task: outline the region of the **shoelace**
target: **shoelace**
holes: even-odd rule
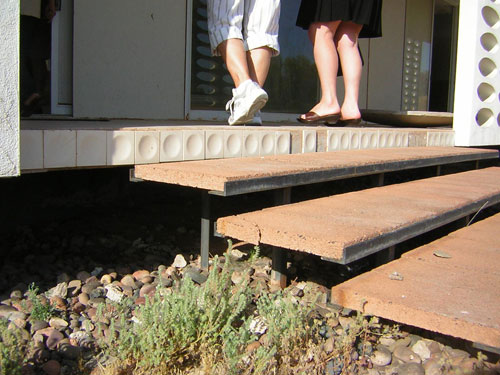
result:
[[[233,116],[234,108],[235,99],[233,96],[227,103],[225,109],[227,110],[225,111],[230,111],[231,116]]]

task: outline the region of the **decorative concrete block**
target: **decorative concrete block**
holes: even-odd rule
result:
[[[350,146],[350,131],[347,129],[329,129],[327,133],[327,151],[329,152],[334,151],[349,150]]]
[[[427,135],[427,146],[432,147],[441,146],[441,132],[433,131],[435,132],[428,132]]]
[[[224,130],[224,158],[233,158],[242,156],[243,148],[243,131],[239,130]]]
[[[43,162],[44,158],[43,151],[43,130],[21,130],[20,135],[20,161],[22,170],[41,169],[43,168]]]
[[[159,135],[160,135],[158,131],[137,131],[135,137],[135,164],[159,163],[160,154]]]
[[[106,165],[106,131],[98,130],[77,130],[77,166],[102,166]]]
[[[290,132],[286,131],[278,131],[280,132],[276,132],[275,136],[276,142],[275,152],[277,155],[280,154],[290,154],[291,142]]]
[[[107,165],[133,165],[135,162],[135,131],[107,131]]]
[[[224,157],[224,143],[225,145],[224,136],[224,131],[214,130],[214,131],[208,129],[205,133],[205,159],[215,159]]]
[[[164,162],[179,161],[183,160],[183,131],[160,131],[160,162]]]
[[[363,131],[361,132],[360,141],[360,149],[374,149],[378,148],[378,132],[376,131]]]
[[[396,138],[397,132],[391,131],[379,131],[378,146],[380,148],[391,148],[398,147],[397,144]]]
[[[201,160],[205,158],[205,132],[202,130],[183,130],[183,160]]]
[[[401,132],[399,131],[395,133],[395,142],[396,146],[394,147],[408,147],[409,145],[409,133],[407,132]]]
[[[303,130],[302,135],[302,153],[307,153],[316,152],[317,140],[317,134],[315,130]]]
[[[276,141],[275,140],[275,132],[273,131],[263,131],[259,133],[261,133],[260,142],[260,156],[273,155],[275,154]]]
[[[76,167],[76,131],[72,130],[44,130],[44,168],[55,168]]]
[[[245,131],[243,135],[243,142],[242,157],[256,157],[260,155],[261,131]]]
[[[441,138],[441,145],[446,147],[450,147],[455,145],[455,136],[454,132],[448,131],[450,132],[443,132]]]
[[[459,29],[456,76],[460,78],[456,80],[453,124],[456,145],[463,146],[500,145],[500,81],[499,77],[500,61],[500,35],[498,31],[500,26],[500,1],[495,0],[460,1]]]
[[[359,149],[360,147],[361,138],[360,134],[360,130],[352,130],[351,128],[350,133],[350,138],[349,149],[354,150]]]

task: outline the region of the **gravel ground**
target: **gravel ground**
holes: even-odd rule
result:
[[[0,317],[7,319],[25,331],[26,339],[33,341],[35,349],[30,354],[30,366],[25,367],[25,374],[77,374],[81,356],[89,372],[97,366],[95,342],[109,330],[109,322],[99,320],[96,314],[98,304],[115,302],[126,296],[134,298],[135,305],[143,304],[146,296],[151,295],[160,281],[169,288],[175,280],[188,276],[201,285],[206,280],[206,273],[200,269],[198,261],[200,195],[193,190],[148,183],[128,183],[128,169],[107,169],[95,171],[74,171],[27,175],[14,179],[0,181],[0,192],[9,199],[4,206],[4,223],[2,227],[0,278]],[[362,353],[367,354],[366,366],[359,368],[359,373],[384,374],[500,373],[497,356],[490,354],[486,366],[479,369],[477,353],[469,343],[409,327],[402,327],[404,338],[384,337]],[[354,312],[340,309],[328,303],[329,287],[372,267],[370,258],[346,268],[323,262],[313,257],[297,254],[291,258],[289,273],[292,284],[287,290],[299,299],[309,292],[320,292],[325,298],[317,303],[318,314],[339,313],[338,321],[328,323],[331,334],[338,335],[348,328]],[[28,286],[33,283],[45,294],[46,299],[56,306],[54,317],[47,322],[30,319],[32,311],[26,304]],[[221,212],[239,207],[245,209],[268,205],[272,202],[272,194],[256,197],[245,197],[224,202]],[[264,284],[270,289],[270,260],[264,247],[263,255],[254,266],[252,282]],[[326,368],[326,374],[339,374],[342,369],[331,359]],[[213,240],[213,253],[222,253],[227,246],[223,240]],[[239,273],[235,272],[233,282],[238,283]],[[246,267],[244,258],[239,261],[242,269]],[[353,360],[359,360],[359,354],[353,354]]]

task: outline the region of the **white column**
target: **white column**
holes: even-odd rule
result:
[[[457,57],[456,86],[454,108],[454,115],[455,145],[463,146],[500,145],[500,79],[499,75],[500,63],[500,0],[460,0],[459,35]]]
[[[12,176],[16,176],[20,174],[19,147],[19,98],[18,94],[19,78],[19,0],[0,0],[0,65],[0,177]]]

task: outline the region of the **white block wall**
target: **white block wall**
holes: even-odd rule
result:
[[[500,0],[460,0],[459,39],[457,57],[456,88],[455,94],[454,115],[455,145],[463,146],[500,145],[500,78],[499,74],[500,64]]]
[[[18,96],[19,58],[19,0],[1,0],[0,3],[0,177],[20,175],[19,148],[19,100]]]

